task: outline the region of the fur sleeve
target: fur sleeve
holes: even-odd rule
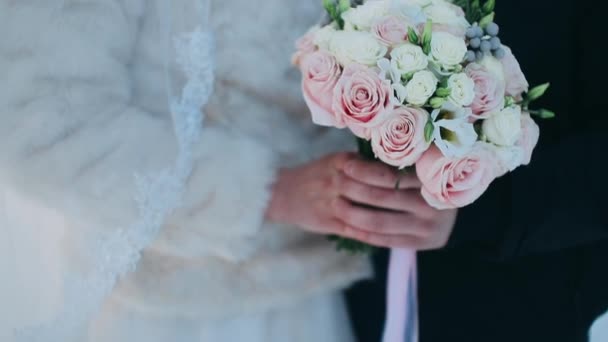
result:
[[[159,116],[137,100],[137,88],[130,69],[137,44],[144,1],[105,0],[84,2],[56,1],[34,2],[11,1],[0,4],[0,69],[3,75],[0,79],[0,180],[11,184],[26,196],[62,213],[72,221],[99,228],[127,226],[137,217],[134,175],[164,168],[173,164],[177,153],[177,146],[168,113]],[[169,225],[194,233],[209,246],[217,245],[210,241],[227,241],[252,235],[261,225],[275,171],[275,156],[268,147],[240,134],[219,127],[205,129],[202,140],[195,150],[196,163],[194,173],[189,181],[182,208],[172,216]]]

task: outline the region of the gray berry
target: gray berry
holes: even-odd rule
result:
[[[496,23],[492,22],[487,25],[485,29],[486,33],[491,36],[497,36],[499,32],[499,27]]]
[[[475,51],[471,50],[468,50],[465,56],[465,59],[466,61],[471,63],[475,61],[476,59],[476,55]]]
[[[480,47],[481,43],[481,39],[479,38],[474,38],[469,41],[470,48],[476,49]]]
[[[496,50],[500,48],[501,46],[501,42],[500,38],[496,37],[494,37],[490,39],[491,46],[492,50]]]
[[[480,38],[484,36],[484,33],[482,28],[478,26],[475,26],[476,36]]]
[[[492,49],[492,44],[487,40],[485,40],[481,42],[480,49],[483,52],[490,52]]]
[[[500,59],[504,58],[506,53],[504,49],[503,48],[499,48],[493,52],[494,57],[498,58],[496,59]]]
[[[485,54],[481,51],[476,51],[476,58],[479,62],[480,61],[484,58]]]
[[[476,37],[477,37],[477,29],[476,31],[475,27],[469,27],[466,32],[466,36],[468,39],[472,39]]]

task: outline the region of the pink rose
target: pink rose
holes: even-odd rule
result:
[[[303,36],[297,40],[295,44],[296,48],[296,51],[292,57],[292,64],[299,67],[302,61],[303,57],[316,51],[317,51],[317,47],[314,43],[315,31],[311,30]]]
[[[506,82],[506,93],[510,96],[517,98],[520,98],[522,93],[528,91],[529,84],[525,77],[517,60],[513,54],[510,48],[503,46],[506,53],[504,57],[501,60],[505,74]]]
[[[372,32],[377,39],[384,44],[388,46],[393,46],[403,42],[407,41],[408,37],[408,23],[403,19],[399,17],[395,16],[388,16],[381,19],[375,23],[372,27]]]
[[[336,121],[335,116],[332,112],[332,105],[334,89],[340,77],[341,71],[340,67],[336,59],[331,55],[325,52],[317,51],[305,56],[302,60],[301,69],[303,75],[302,86],[302,91],[306,102],[311,112],[313,122],[319,125],[326,126],[338,126],[343,129]]]
[[[427,150],[418,161],[416,165],[417,174],[422,183],[422,195],[429,205],[441,210],[459,208],[469,205],[479,198],[487,189],[497,175],[496,161],[492,153],[487,149],[483,143],[476,143],[471,152],[467,156],[456,158],[450,158],[443,156],[439,149],[434,146]]]
[[[423,109],[419,108],[399,106],[393,109],[382,124],[378,127],[372,130],[371,141],[372,147],[376,156],[385,163],[402,169],[403,168],[415,164],[423,153],[427,150],[431,143],[425,140],[425,126],[429,118],[429,113]]]
[[[333,103],[332,108],[336,116],[336,121],[339,127],[348,126],[356,136],[367,139],[371,137],[370,129],[379,126],[383,121],[391,105],[390,99],[392,90],[391,91],[390,81],[381,79],[375,70],[355,64],[352,64],[346,67],[334,90]]]
[[[539,127],[535,122],[530,116],[529,114],[522,114],[522,132],[521,136],[519,140],[515,145],[523,150],[523,154],[522,158],[521,165],[528,165],[531,161],[532,155],[535,148],[539,140],[540,135],[540,131]]]
[[[476,63],[471,63],[466,67],[465,72],[475,83],[475,97],[471,105],[474,119],[484,119],[490,116],[492,112],[502,109],[504,107],[505,87],[504,83],[497,79],[491,72],[481,65]]]

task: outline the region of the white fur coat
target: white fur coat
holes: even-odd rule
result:
[[[0,2],[0,185],[7,214],[0,233],[15,249],[17,273],[0,275],[5,280],[1,293],[24,304],[23,317],[29,315],[27,305],[52,307],[58,303],[50,294],[62,284],[58,275],[72,261],[64,253],[93,231],[130,224],[136,217],[133,173],[162,168],[174,160],[177,148],[167,107],[156,1],[132,0],[5,0]],[[137,270],[119,283],[112,296],[145,313],[189,315],[196,317],[222,317],[241,310],[259,310],[298,300],[309,294],[338,289],[370,273],[364,260],[337,253],[323,237],[307,235],[292,227],[266,224],[263,217],[277,168],[299,164],[319,155],[352,147],[350,137],[341,132],[313,128],[300,95],[298,72],[289,65],[293,41],[320,17],[320,1],[274,0],[214,0],[211,19],[218,39],[218,65],[216,90],[207,111],[209,117],[195,155],[198,161],[189,183],[183,206],[170,218],[156,242],[146,250]],[[35,287],[44,282],[45,292]]]

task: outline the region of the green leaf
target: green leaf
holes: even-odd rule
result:
[[[448,97],[451,93],[451,89],[441,87],[443,88],[438,88],[436,92],[436,96],[441,97]]]
[[[354,255],[367,254],[371,254],[375,252],[376,248],[363,242],[362,242],[333,235],[332,236],[328,236],[328,240],[332,241],[336,243],[336,249],[339,251],[344,251],[350,254]]]
[[[349,0],[339,0],[338,7],[339,13],[341,14],[347,11],[351,8],[351,1]]]
[[[514,98],[510,96],[506,96],[505,99],[505,107],[510,107],[515,104],[515,100]]]
[[[373,151],[372,146],[370,141],[361,138],[357,138],[358,150],[359,153],[364,159],[372,161],[376,159],[375,154]]]
[[[411,27],[408,27],[408,40],[413,44],[419,45],[419,39],[418,35],[415,30]]]
[[[432,33],[432,21],[428,20],[425,25],[422,38],[422,42],[423,50],[425,54],[429,54],[431,49]]]
[[[323,0],[323,6],[329,15],[332,21],[337,23],[339,29],[343,29],[344,25],[344,21],[342,18],[342,14],[340,11],[338,3],[337,4],[335,0]]]
[[[537,86],[532,89],[527,93],[526,98],[527,102],[529,103],[538,99],[543,96],[549,87],[551,83],[546,83],[541,85]]]
[[[538,114],[540,118],[545,119],[550,119],[555,118],[556,114],[552,111],[545,109],[540,109]]]
[[[476,22],[476,21],[480,20],[481,16],[481,11],[480,0],[473,0],[471,3],[471,7],[470,12],[472,20],[473,18],[472,22]]]
[[[495,13],[493,12],[491,12],[491,13],[487,15],[480,20],[479,25],[480,27],[484,28],[489,24],[493,22],[495,17]]]
[[[488,0],[483,6],[483,13],[486,14],[486,15],[491,13],[494,12],[495,7],[496,3],[495,0]]]
[[[323,0],[323,6],[324,8],[332,18],[332,19],[334,18],[335,6],[335,2],[332,0]]]
[[[434,124],[431,118],[430,116],[425,126],[424,130],[425,136],[425,140],[430,143],[433,137],[434,129],[435,129]]]
[[[417,72],[410,72],[402,75],[402,80],[406,82],[412,79],[414,75]]]
[[[446,101],[446,99],[442,97],[434,97],[430,99],[430,104],[434,109],[438,109],[442,107]]]

